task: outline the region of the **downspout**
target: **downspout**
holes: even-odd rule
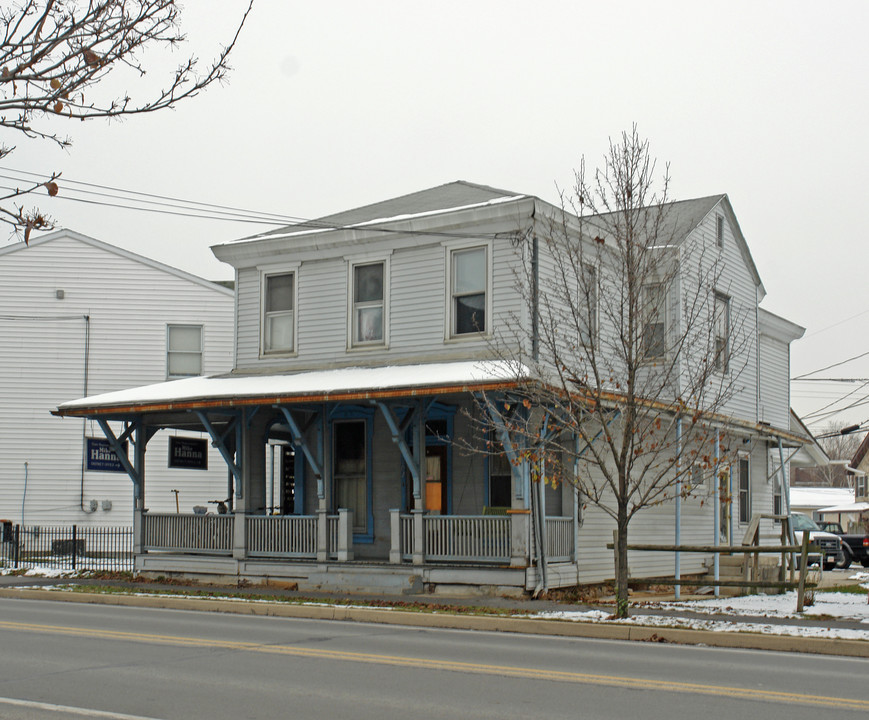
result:
[[[85,508],[84,503],[84,489],[86,465],[87,420],[83,417],[82,422],[82,447],[80,477],[80,509],[87,514],[95,512],[89,508]],[[90,319],[89,315],[84,315],[83,318],[85,325],[84,350],[83,391],[82,397],[87,397],[89,389],[89,341]]]
[[[24,463],[24,487],[22,496],[21,511],[21,525],[24,526],[25,522],[25,511],[26,495],[28,479],[28,472],[29,466],[27,460]]]
[[[681,543],[681,511],[682,489],[681,461],[682,455],[682,419],[680,415],[676,422],[677,446],[677,474],[675,508],[675,545],[678,547]],[[674,577],[677,581],[681,579],[681,557],[680,552],[677,548],[674,558]],[[681,586],[677,583],[674,588],[675,599],[680,601],[680,594]]]
[[[781,437],[777,437],[780,462],[780,488],[782,503],[782,508],[787,516],[790,517],[789,485],[785,471],[783,449]],[[791,545],[795,544],[792,524],[788,521],[788,541]]]
[[[534,223],[536,211],[536,203],[532,206],[531,217],[532,224],[530,229],[532,237],[531,256],[531,316],[531,355],[534,362],[539,362],[539,240],[534,228]]]
[[[720,470],[720,431],[716,431],[715,435],[714,450],[714,459],[715,457],[713,490],[714,498],[714,509],[713,530],[714,534],[713,543],[714,548],[718,548],[720,544],[720,519],[721,515]],[[715,551],[713,561],[714,593],[717,598],[720,594],[720,587],[718,584],[720,577],[720,553]]]

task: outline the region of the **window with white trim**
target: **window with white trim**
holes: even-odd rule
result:
[[[168,379],[202,375],[202,325],[167,325],[167,375]]]
[[[713,322],[714,334],[713,362],[715,370],[722,373],[727,373],[729,368],[730,334],[730,297],[721,293],[715,292],[714,297]]]
[[[262,354],[281,353],[290,353],[295,351],[296,313],[296,272],[281,272],[264,275],[262,283],[263,304],[262,329]]]
[[[385,294],[385,262],[362,263],[351,265],[350,275],[351,281],[351,347],[382,345],[385,344],[385,325],[386,321]]]
[[[858,501],[863,498],[866,498],[869,493],[869,482],[867,482],[867,476],[864,474],[855,476],[855,497]]]
[[[642,312],[643,316],[642,337],[642,354],[644,359],[652,360],[664,357],[666,346],[666,286],[662,283],[654,283],[643,286],[642,291]]]
[[[485,333],[487,329],[487,320],[486,316],[488,285],[488,267],[487,246],[450,250],[450,337],[457,337]]]

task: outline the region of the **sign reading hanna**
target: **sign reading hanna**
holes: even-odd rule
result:
[[[86,438],[86,469],[90,471],[115,472],[125,472],[125,470],[108,440],[97,438]],[[124,453],[128,453],[128,445],[126,441],[123,444]]]
[[[207,470],[208,451],[207,453],[208,444],[207,440],[203,439],[169,436],[169,451],[168,468],[182,468]]]

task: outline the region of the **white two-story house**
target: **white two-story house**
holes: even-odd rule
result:
[[[235,362],[232,372],[88,397],[60,404],[57,414],[98,420],[116,450],[122,437],[132,444],[121,459],[134,483],[138,571],[288,581],[307,588],[384,589],[398,592],[464,586],[519,592],[613,578],[611,520],[580,499],[568,477],[535,489],[528,459],[505,455],[486,433],[487,404],[505,398],[526,379],[528,369],[505,359],[501,328],[530,312],[516,281],[523,243],[559,210],[534,197],[460,181],[214,247],[215,256],[236,268]],[[650,510],[631,530],[645,541],[673,541],[673,522],[680,522],[682,542],[711,543],[714,533],[735,539],[754,513],[772,512],[782,484],[769,471],[772,454],[803,441],[789,429],[787,362],[790,342],[801,334],[801,328],[757,309],[764,291],[726,195],[672,204],[681,239],[703,237],[717,246],[729,275],[727,302],[741,314],[750,341],[740,344],[740,384],[717,422],[737,427],[745,450],[723,476],[725,503],[683,502],[677,521],[667,502]],[[180,428],[205,431],[223,456],[233,481],[232,501],[227,513],[203,515],[145,512],[146,454],[151,437]],[[630,558],[632,577],[663,577],[673,572],[672,556],[647,554]],[[708,558],[683,559],[682,573],[701,572]]]

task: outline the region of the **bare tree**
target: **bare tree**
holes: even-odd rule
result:
[[[179,30],[180,8],[171,0],[20,0],[0,10],[0,126],[27,138],[47,140],[68,148],[72,139],[58,132],[52,119],[81,120],[115,118],[164,110],[194,96],[208,86],[225,79],[230,55],[253,4],[251,0],[230,43],[221,49],[214,60],[201,71],[196,57],[187,57],[156,91],[140,96],[112,90],[107,78],[129,71],[137,77],[147,74],[143,56],[149,50],[177,47],[187,39]],[[52,196],[58,194],[58,172],[52,172],[46,180],[23,187],[10,187],[0,198],[0,218],[28,241],[32,231],[52,228],[52,221],[36,208],[26,209],[15,200],[40,189]],[[4,144],[0,146],[0,159],[10,156],[16,147]]]
[[[514,457],[532,458],[540,478],[558,478],[576,485],[584,502],[597,506],[615,521],[617,616],[628,613],[628,530],[631,522],[643,509],[701,492],[716,492],[715,459],[727,460],[724,406],[734,394],[753,337],[743,331],[742,316],[754,309],[732,303],[715,239],[688,243],[684,217],[668,197],[668,171],[658,181],[648,142],[639,137],[636,128],[611,142],[603,166],[589,176],[582,164],[571,193],[562,194],[562,211],[536,224],[522,246],[524,274],[517,279],[531,323],[513,317],[513,334],[499,338],[499,355],[521,366],[528,380],[512,401],[488,404],[497,424],[509,428]]]

